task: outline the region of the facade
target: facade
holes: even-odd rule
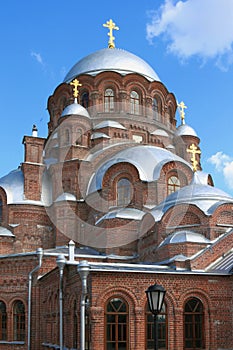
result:
[[[180,350],[196,349],[227,350],[233,349],[233,277],[233,197],[214,187],[213,177],[202,170],[200,140],[194,129],[185,122],[184,103],[177,104],[175,96],[168,90],[152,67],[142,59],[127,51],[115,48],[110,34],[109,47],[93,53],[77,62],[48,99],[49,124],[47,138],[39,137],[35,125],[31,136],[24,136],[25,157],[19,167],[0,179],[0,349],[38,349],[149,350],[154,348],[154,333],[153,318],[148,308],[145,292],[150,285],[159,284],[166,289],[165,303],[158,317],[159,349]],[[176,121],[177,106],[182,120]]]

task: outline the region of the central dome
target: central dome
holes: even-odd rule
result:
[[[84,74],[96,75],[101,72],[106,71],[114,71],[124,75],[132,73],[137,73],[145,77],[150,81],[160,81],[159,77],[149,64],[139,57],[127,51],[120,49],[112,49],[106,48],[95,52],[85,57],[76,63],[71,69],[65,77],[64,82],[69,82],[79,75]]]

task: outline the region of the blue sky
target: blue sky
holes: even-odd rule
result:
[[[233,195],[233,149],[232,145],[233,55],[232,47],[233,39],[233,0],[186,0],[180,1],[166,0],[118,0],[112,2],[108,0],[90,1],[67,0],[66,2],[59,0],[22,1],[10,0],[1,4],[0,22],[1,62],[0,68],[1,82],[0,104],[1,108],[1,127],[0,150],[1,163],[0,176],[4,175],[18,166],[23,160],[23,149],[22,140],[24,135],[31,135],[32,124],[37,124],[40,137],[47,137],[47,124],[49,116],[46,109],[48,98],[62,81],[69,70],[78,60],[92,52],[108,46],[107,29],[101,25],[111,18],[121,29],[115,33],[117,47],[127,50],[143,58],[152,66],[168,89],[175,94],[178,101],[183,100],[188,107],[186,111],[186,123],[194,128],[201,140],[202,160],[203,170],[212,174],[216,186]],[[177,113],[178,125],[180,121]]]

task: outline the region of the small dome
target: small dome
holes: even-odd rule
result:
[[[65,192],[63,193],[59,196],[57,198],[55,201],[55,202],[68,201],[75,201],[77,200],[75,196],[76,195],[74,195],[70,193]]]
[[[186,124],[183,124],[179,126],[175,132],[175,136],[191,136],[198,137],[194,129],[193,128]]]
[[[136,220],[142,220],[142,219],[145,214],[143,211],[137,209],[131,208],[121,208],[109,212],[106,214],[96,222],[96,226],[97,225],[104,220],[119,218],[123,219]]]
[[[109,120],[106,120],[96,125],[93,129],[95,130],[107,127],[110,127],[120,129],[126,130],[126,129],[123,125],[118,122]]]
[[[162,136],[165,137],[169,137],[168,133],[164,130],[162,129],[157,129],[150,134],[152,135]]]
[[[76,63],[71,69],[65,77],[64,82],[69,82],[76,77],[81,74],[89,74],[94,76],[101,72],[106,71],[114,71],[124,75],[132,73],[137,73],[145,77],[150,81],[160,81],[158,76],[149,64],[139,57],[127,51],[120,49],[115,48],[113,49],[106,48],[97,51],[85,57]]]
[[[211,241],[204,236],[198,233],[192,231],[186,230],[181,230],[183,231],[178,231],[168,236],[159,246],[159,247],[170,244],[175,244],[187,242],[198,243],[202,243],[209,244],[210,242]]]
[[[88,112],[84,107],[77,103],[75,103],[68,105],[63,111],[61,117],[67,116],[70,115],[75,115],[84,116],[90,118],[90,116]]]
[[[91,135],[91,140],[97,139],[101,138],[110,139],[110,137],[104,133],[98,132],[96,132]]]

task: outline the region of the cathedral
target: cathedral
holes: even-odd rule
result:
[[[140,57],[115,46],[113,31],[119,29],[110,19],[104,26],[108,32],[108,46],[90,54],[74,64],[61,83],[48,98],[47,107],[49,114],[47,137],[38,137],[37,125],[33,125],[32,134],[23,137],[24,158],[18,167],[0,179],[0,350],[46,350],[50,349],[79,350],[152,350],[156,341],[159,350],[233,350],[233,197],[214,186],[212,176],[202,170],[200,140],[194,128],[186,123],[184,102],[177,102],[174,94],[168,90],[152,67]],[[147,299],[148,287],[156,285],[162,287],[166,292],[163,304],[156,318],[152,314]]]

